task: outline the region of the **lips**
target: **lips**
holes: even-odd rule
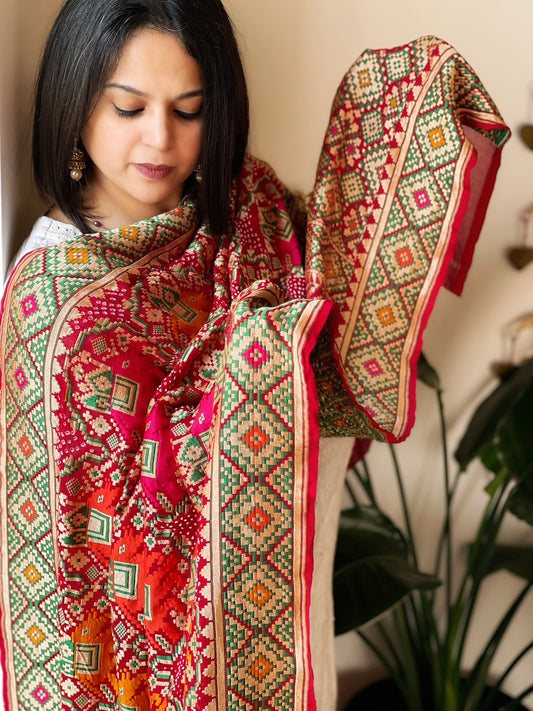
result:
[[[141,164],[137,163],[132,165],[145,177],[152,180],[159,180],[164,178],[168,176],[173,170],[173,166],[163,165],[157,165],[149,163],[143,163]]]

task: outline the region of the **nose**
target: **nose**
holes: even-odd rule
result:
[[[167,112],[162,109],[155,109],[146,115],[146,121],[144,133],[144,140],[146,144],[161,151],[167,150],[172,146],[173,138],[173,133],[172,116]]]

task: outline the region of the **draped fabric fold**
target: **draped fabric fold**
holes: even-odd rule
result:
[[[475,74],[447,43],[425,37],[402,48],[364,53],[345,76],[335,101],[309,209],[305,256],[301,254],[294,200],[266,165],[248,156],[233,190],[233,231],[219,240],[196,224],[195,205],[187,199],[175,210],[142,223],[95,235],[84,235],[27,255],[13,271],[4,296],[1,329],[1,462],[2,628],[6,710],[208,710],[265,709],[311,711],[315,708],[309,637],[318,434],[358,434],[393,440],[407,436],[414,414],[413,380],[422,332],[438,289],[443,283],[460,292],[491,191],[502,145],[510,134]]]
[[[323,431],[329,434],[364,413],[365,425],[359,424],[361,435],[397,441],[406,437],[414,420],[414,384],[423,331],[441,284],[460,295],[485,215],[500,160],[501,148],[511,134],[470,65],[447,42],[428,36],[394,49],[365,51],[346,74],[335,98],[311,199],[307,245],[307,296],[331,298],[337,306],[332,327],[334,347],[343,378],[339,385],[353,395],[352,402],[342,394],[344,417],[335,417],[326,398],[321,407]],[[322,354],[324,386],[333,389],[328,371],[329,355]]]

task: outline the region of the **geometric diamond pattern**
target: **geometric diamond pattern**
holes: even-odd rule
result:
[[[233,479],[233,469],[237,463],[244,467],[240,454],[231,455],[232,449],[247,451],[246,470],[256,472],[237,490],[222,486],[220,492],[226,492],[219,503],[222,511],[222,569],[232,569],[236,546],[251,553],[224,587],[224,608],[230,613],[224,619],[227,639],[238,633],[228,679],[231,697],[253,707],[258,683],[264,690],[264,708],[273,708],[272,702],[283,691],[294,706],[297,690],[293,673],[294,666],[275,625],[280,615],[284,614],[286,635],[294,639],[299,633],[300,600],[286,586],[286,576],[301,564],[300,551],[305,550],[308,532],[297,513],[309,474],[305,467],[301,471],[302,481],[289,479],[281,492],[289,506],[276,496],[269,473],[278,470],[277,464],[283,459],[282,472],[294,470],[297,456],[296,439],[284,413],[276,417],[275,402],[295,399],[294,356],[298,351],[299,330],[308,308],[307,302],[301,301],[269,308],[269,320],[275,327],[264,338],[265,320],[261,309],[250,311],[246,303],[234,310],[231,341],[227,353],[223,382],[229,384],[239,380],[242,396],[237,404],[231,395],[226,400],[223,386],[220,419],[223,425],[218,435],[226,455],[221,460],[220,477]],[[240,376],[243,342],[253,344],[243,354],[247,360],[261,342],[261,358],[255,358],[254,367],[245,380]],[[278,391],[278,398],[268,400],[274,411],[264,411],[260,406],[264,392]],[[268,366],[274,359],[285,366],[274,369]],[[238,630],[249,630],[251,644]],[[275,442],[275,458],[270,450],[271,442]],[[237,445],[244,440],[246,447]],[[290,538],[288,546],[281,545]]]
[[[424,38],[400,48],[364,52],[345,77],[335,101],[309,209],[305,266],[300,255],[305,217],[296,201],[265,164],[247,156],[233,193],[233,232],[220,239],[198,224],[195,201],[187,194],[176,209],[139,224],[96,235],[82,235],[26,255],[16,268],[6,290],[0,325],[0,438],[5,466],[0,493],[0,522],[3,542],[1,616],[5,623],[5,670],[15,692],[13,711],[172,708],[314,711],[308,627],[318,416],[323,433],[360,433],[393,440],[406,435],[412,420],[411,382],[423,327],[439,285],[446,279],[456,292],[466,272],[461,257],[472,240],[455,233],[465,202],[453,197],[469,179],[476,130],[497,156],[509,133],[476,76],[452,47],[434,38]],[[452,254],[463,271],[446,277]]]
[[[476,151],[486,152],[485,176],[480,178],[485,195],[472,208],[482,218],[493,184],[501,148],[510,134],[489,96],[468,64],[450,45],[433,37],[424,37],[392,50],[366,50],[354,63],[337,92],[325,138],[316,183],[310,200],[311,216],[307,247],[308,297],[328,296],[337,302],[332,328],[338,356],[343,366],[342,378],[332,379],[328,366],[327,343],[323,341],[315,354],[322,432],[334,435],[344,421],[349,428],[356,415],[354,404],[347,401],[341,419],[328,401],[342,401],[342,389],[347,382],[356,399],[359,413],[358,434],[396,441],[407,436],[415,415],[412,396],[422,332],[439,286],[443,284],[460,294],[482,219],[462,234],[461,225],[469,198],[468,175],[476,160],[470,157]],[[343,203],[337,198],[334,205],[329,197],[341,174],[342,185],[357,184],[357,190],[342,190]],[[332,239],[337,253],[344,256],[322,279],[322,262],[329,262]],[[341,222],[339,213],[350,217]]]

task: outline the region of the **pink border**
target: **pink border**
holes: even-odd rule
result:
[[[472,170],[477,161],[475,150],[464,169],[464,187],[460,194],[455,211],[454,218],[450,228],[450,236],[446,250],[441,263],[441,267],[433,282],[433,286],[424,306],[414,344],[409,357],[408,370],[408,410],[405,423],[399,436],[395,437],[385,432],[386,439],[390,442],[397,442],[407,438],[415,422],[416,403],[417,362],[422,349],[423,335],[438,292],[445,283],[447,270],[456,246],[460,226],[466,211],[470,196],[470,184],[469,177]],[[463,251],[460,268],[453,281],[453,286],[446,286],[459,296],[470,267],[477,239],[481,230],[497,173],[500,164],[501,146],[493,154],[487,180],[477,206],[476,215]]]
[[[7,660],[5,647],[4,640],[5,635],[3,633],[0,637],[0,659],[2,678],[2,697],[4,702],[4,706],[3,711],[8,711],[9,707],[8,686],[7,681],[6,664],[6,660]],[[0,625],[3,629],[3,611],[0,605]]]
[[[2,711],[6,711],[10,708],[9,703],[7,664],[7,654],[5,640],[6,638],[4,620],[3,597],[3,589],[0,594],[0,661],[2,681],[1,679],[2,691],[3,707]],[[7,293],[11,288],[13,271],[8,276],[3,288],[3,292],[0,304],[0,329],[3,333],[3,323],[6,316],[5,310],[7,297]],[[0,390],[3,391],[4,385],[3,373],[0,368]],[[2,516],[7,516],[7,511],[3,511]],[[0,507],[3,507],[4,502],[0,501]]]
[[[306,437],[307,444],[306,479],[307,486],[304,495],[306,499],[306,523],[305,538],[307,545],[305,553],[305,585],[306,597],[305,624],[307,635],[307,668],[309,673],[308,694],[305,711],[317,711],[316,702],[314,692],[314,677],[312,665],[310,642],[310,598],[314,564],[313,549],[315,530],[315,504],[317,487],[318,469],[319,432],[318,419],[318,401],[314,373],[310,363],[311,352],[315,345],[319,334],[324,326],[331,310],[332,306],[331,302],[324,301],[314,313],[312,322],[306,331],[302,349],[293,349],[293,353],[301,354],[305,380],[306,409],[307,415],[304,422],[307,426]]]
[[[407,404],[405,420],[399,434],[395,436],[376,422],[372,417],[355,399],[347,382],[345,372],[335,347],[333,351],[341,378],[356,407],[368,418],[372,427],[382,434],[385,441],[393,443],[403,441],[409,434],[415,422],[416,401],[417,362],[422,348],[423,334],[440,288],[444,285],[459,296],[471,264],[476,243],[482,227],[500,163],[502,146],[494,151],[483,189],[477,203],[475,217],[461,256],[461,265],[450,284],[446,284],[446,275],[457,244],[460,226],[467,209],[470,197],[470,174],[477,161],[475,149],[464,167],[463,176],[463,187],[457,199],[446,245],[439,269],[432,281],[431,289],[425,298],[425,302],[416,331],[407,366]],[[333,311],[334,327],[338,326],[339,317],[334,314],[338,311],[338,305]]]
[[[478,202],[474,221],[472,223],[470,233],[465,243],[461,258],[460,266],[452,281],[448,283],[444,281],[445,286],[456,295],[460,296],[462,292],[468,271],[471,265],[476,244],[482,228],[485,219],[486,213],[495,182],[497,173],[501,162],[501,147],[494,152]],[[464,209],[461,215],[461,220],[464,213]],[[459,229],[459,225],[455,228],[455,222],[454,229]]]

